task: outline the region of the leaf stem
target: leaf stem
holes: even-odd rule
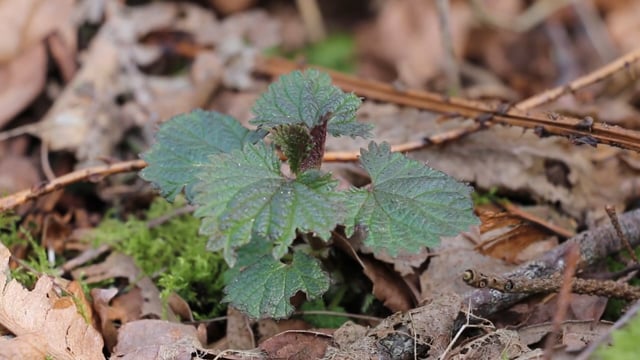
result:
[[[300,166],[300,173],[310,169],[319,169],[321,165],[325,150],[325,145],[327,134],[327,129],[328,121],[331,117],[332,113],[328,111],[320,120],[320,124],[315,126],[310,130],[311,140],[311,148],[306,158],[302,162]]]

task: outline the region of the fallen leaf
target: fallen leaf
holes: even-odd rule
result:
[[[380,59],[394,66],[402,83],[410,87],[423,87],[427,81],[440,71],[446,59],[441,39],[439,22],[434,1],[406,0],[385,2],[379,14],[374,29],[369,33],[361,34],[358,44],[362,52]],[[471,11],[465,2],[455,1],[451,3],[449,17],[454,51],[459,58],[462,54],[468,34],[471,27]]]
[[[175,314],[169,309],[164,309],[160,297],[159,291],[148,276],[145,276],[137,266],[132,258],[126,255],[114,252],[107,257],[104,262],[96,264],[78,268],[72,271],[72,276],[76,279],[82,279],[86,284],[91,284],[110,279],[121,278],[127,279],[131,285],[136,285],[129,293],[121,295],[129,297],[128,301],[124,302],[124,305],[129,306],[130,310],[123,312],[129,314],[138,314],[138,318],[143,317],[147,317],[162,318],[165,313],[169,320],[176,320]],[[132,321],[135,317],[129,316],[126,320]]]
[[[102,352],[103,342],[101,336],[81,314],[69,297],[57,297],[52,290],[53,283],[50,277],[44,276],[39,279],[31,292],[15,280],[10,280],[7,275],[9,272],[8,263],[10,256],[9,250],[0,243],[0,324],[17,336],[13,339],[0,341],[0,358],[42,358],[50,356],[56,359],[104,359]],[[15,351],[19,351],[20,356],[15,357]]]
[[[37,44],[21,53],[10,61],[4,64],[0,63],[0,82],[2,86],[0,89],[0,127],[9,122],[12,118],[26,107],[42,90],[45,84],[46,74],[46,52],[44,44]]]
[[[129,360],[142,359],[161,359],[192,360],[194,353],[206,354],[208,352],[203,349],[201,344],[198,339],[197,329],[193,326],[176,323],[160,320],[138,320],[124,325],[120,328],[118,338],[118,343],[113,352],[112,358],[117,359]]]
[[[316,331],[294,330],[290,330],[276,335],[266,340],[260,344],[259,348],[267,354],[268,358],[279,359],[322,359],[325,354],[327,348],[331,342],[332,336],[328,333]]]
[[[2,154],[0,157],[0,193],[4,194],[16,192],[22,189],[29,188],[40,181],[40,176],[32,161],[26,157],[18,156],[10,154]]]

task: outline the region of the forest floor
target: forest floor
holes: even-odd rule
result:
[[[46,359],[538,359],[632,359],[640,294],[637,251],[640,241],[640,2],[629,0],[556,1],[420,0],[373,1],[137,0],[0,0],[0,195],[0,358]],[[180,196],[170,204],[137,174],[148,165],[139,155],[151,147],[160,123],[197,108],[229,114],[251,129],[253,103],[281,75],[313,66],[329,73],[336,86],[363,99],[356,120],[375,125],[371,139],[328,138],[322,170],[333,173],[339,188],[364,187],[371,181],[357,161],[368,140],[390,143],[394,150],[473,186],[474,212],[480,224],[415,253],[386,254],[335,234],[321,260],[332,281],[327,294],[311,302],[300,292],[286,301],[296,309],[288,319],[253,319],[224,302],[228,266],[220,253],[205,251],[208,239],[197,232],[201,221],[192,214],[196,207]]]

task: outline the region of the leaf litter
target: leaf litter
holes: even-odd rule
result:
[[[169,2],[125,8],[105,2],[79,2],[80,21],[73,22],[66,16],[37,17],[43,2],[26,2],[18,7],[5,0],[0,7],[19,20],[27,10],[33,11],[32,28],[4,31],[16,40],[0,61],[0,123],[4,130],[39,120],[23,130],[43,140],[57,174],[113,156],[129,157],[137,152],[121,151],[122,142],[141,141],[130,133],[140,131],[147,137],[157,123],[175,114],[206,106],[236,106],[235,112],[246,113],[255,93],[265,84],[251,75],[254,54],[281,41],[278,22],[268,12],[245,9],[218,20],[208,8]],[[392,311],[403,311],[368,329],[351,324],[333,332],[288,332],[267,338],[258,348],[269,354],[285,357],[321,357],[322,349],[332,348],[344,357],[360,354],[365,359],[374,351],[418,348],[447,353],[447,359],[527,355],[555,326],[550,322],[557,311],[558,297],[533,297],[490,317],[498,327],[519,324],[517,331],[490,328],[484,322],[478,339],[452,343],[452,334],[470,339],[470,334],[454,323],[470,316],[452,294],[466,295],[470,290],[459,278],[463,268],[472,267],[499,274],[516,269],[567,240],[550,228],[493,207],[487,216],[476,206],[482,220],[481,228],[443,241],[442,246],[394,257],[384,254],[373,257],[364,245],[352,242],[350,250],[366,261],[364,271],[371,280],[374,295]],[[638,160],[635,153],[602,146],[577,146],[557,137],[540,138],[530,130],[492,126],[487,130],[469,135],[444,145],[411,152],[410,156],[486,192],[495,188],[500,197],[512,199],[524,212],[535,212],[545,222],[572,232],[607,223],[603,206],[614,205],[620,212],[636,204]],[[130,260],[115,252],[82,270],[101,287],[91,290],[96,326],[88,326],[75,302],[51,292],[59,286],[43,275],[31,292],[4,277],[2,302],[24,299],[30,321],[38,321],[43,336],[33,337],[11,305],[0,322],[14,337],[1,339],[0,356],[68,358],[70,350],[74,357],[101,358],[103,338],[109,352],[130,358],[187,357],[208,345],[202,333],[216,334],[216,329],[139,318],[165,318],[168,313],[151,278],[145,278]],[[516,0],[508,6],[483,1],[488,17],[476,23],[478,13],[464,2],[452,2],[450,18],[456,59],[461,60],[465,95],[482,99],[497,89],[506,97],[524,97],[570,80],[636,47],[638,27],[634,1],[595,2],[606,38],[591,41],[596,50],[586,50],[582,39],[569,46],[576,54],[562,55],[557,23],[572,27],[570,37],[581,32],[571,6],[557,13],[543,9],[535,30],[522,30],[527,21],[524,3]],[[436,7],[407,0],[383,5],[359,34],[363,74],[388,80],[399,79],[398,88],[423,86],[442,91],[447,83],[441,68],[449,56],[441,49]],[[632,65],[610,81],[589,87],[545,107],[552,118],[556,112],[594,116],[596,121],[637,129],[637,91],[628,89],[637,68]],[[396,145],[467,126],[472,120],[437,118],[435,114],[366,100],[358,118],[376,124],[375,138]],[[573,295],[557,341],[574,355],[611,326],[599,321],[607,299]],[[30,139],[20,136],[4,143],[0,158],[0,192],[9,193],[38,184],[43,161],[29,152]],[[165,58],[167,49],[178,45],[189,64],[185,72],[148,74],[145,69]],[[80,68],[68,85],[76,57],[75,34],[81,21],[99,25],[98,33],[84,53]],[[108,204],[100,200],[90,209],[62,223],[64,229],[81,223],[94,227]],[[69,210],[81,195],[65,192],[36,207]],[[367,182],[359,168],[327,164],[353,183]],[[66,230],[43,239],[58,257],[65,251]],[[154,38],[163,31],[189,34],[186,42]],[[55,103],[50,109],[33,105],[33,99],[44,91]],[[63,80],[52,81],[45,68],[50,54]],[[443,323],[444,329],[420,329],[422,312],[429,312],[428,324]],[[329,144],[329,150],[358,150],[365,142],[349,149],[337,139]],[[49,323],[55,314],[58,326],[80,327],[68,334]],[[99,285],[116,279],[129,285],[127,289]],[[149,192],[131,197],[134,211]],[[482,21],[515,31],[507,32],[479,25]],[[58,156],[64,150],[72,153],[73,161]],[[65,12],[70,6],[62,0],[56,10]],[[103,182],[115,190],[122,181]],[[44,303],[45,313],[36,311],[35,303]],[[597,48],[609,46],[614,51],[597,53]],[[251,324],[243,336],[253,338]],[[82,279],[78,268],[69,277]],[[8,35],[0,44],[2,50],[10,39]],[[221,94],[233,99],[221,104]],[[228,358],[238,358],[242,353],[228,353]],[[496,23],[500,16],[514,21]],[[431,19],[417,24],[414,18]],[[58,347],[66,342],[72,350]]]

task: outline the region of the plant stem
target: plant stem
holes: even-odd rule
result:
[[[323,156],[324,156],[328,121],[332,114],[330,112],[322,116],[320,124],[310,129],[311,141],[311,148],[306,158],[302,162],[300,166],[300,173],[310,169],[319,169],[321,165]]]

